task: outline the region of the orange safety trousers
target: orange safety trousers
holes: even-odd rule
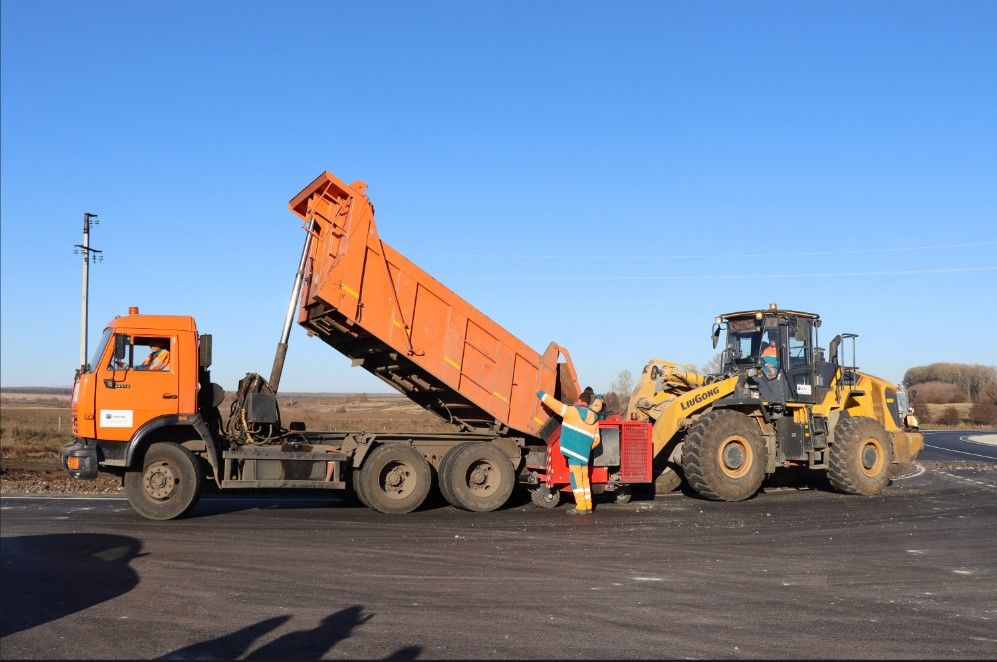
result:
[[[569,464],[570,478],[572,489],[576,503],[576,510],[587,510],[591,511],[593,509],[591,487],[589,476],[589,467],[586,465],[579,465]]]

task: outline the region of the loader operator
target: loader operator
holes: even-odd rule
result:
[[[571,515],[587,515],[592,513],[593,509],[589,471],[589,465],[592,449],[599,444],[598,422],[604,407],[603,400],[594,394],[589,405],[576,403],[571,406],[563,403],[541,390],[537,392],[538,398],[550,409],[562,418],[562,424],[560,438],[560,449],[568,464],[572,489],[576,503],[576,509],[567,512]]]
[[[780,368],[776,338],[775,333],[769,333],[767,345],[763,350],[761,354],[762,370],[764,375],[769,379],[774,379],[777,375]]]

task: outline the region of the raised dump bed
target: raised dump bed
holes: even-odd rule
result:
[[[326,171],[290,201],[290,209],[304,220],[311,237],[306,248],[307,262],[298,323],[361,366],[414,401],[463,430],[545,439],[555,423],[534,394],[540,388],[563,400],[575,400],[580,390],[568,351],[553,342],[540,354],[383,241],[377,231],[373,207],[366,195],[366,184],[359,181],[347,185]]]

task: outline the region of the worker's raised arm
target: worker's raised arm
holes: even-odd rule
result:
[[[563,417],[567,413],[568,406],[542,390],[538,390],[536,393],[537,396],[546,406],[559,415]]]

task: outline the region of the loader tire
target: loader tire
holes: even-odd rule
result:
[[[125,492],[130,505],[140,515],[151,520],[168,520],[178,518],[189,512],[199,500],[204,480],[204,473],[198,458],[185,448],[173,443],[159,442],[151,445],[145,454],[141,470],[128,471],[124,478]]]
[[[681,459],[683,473],[689,486],[700,495],[711,500],[730,501],[741,501],[749,498],[757,492],[765,478],[766,450],[758,425],[748,416],[737,411],[721,409],[709,413],[696,420],[687,432]]]
[[[387,443],[375,448],[365,459],[356,482],[358,498],[372,509],[386,514],[400,514],[410,512],[420,506],[428,494],[431,485],[432,475],[429,463],[421,453],[410,445],[402,443]]]
[[[441,480],[448,483],[446,489],[452,498],[451,503],[460,508],[476,512],[486,512],[496,510],[506,503],[515,485],[515,469],[506,454],[497,446],[489,442],[466,443],[459,447],[452,461],[448,464],[446,473],[441,475]]]
[[[829,462],[827,473],[830,483],[841,492],[871,496],[878,494],[883,491],[889,482],[889,469],[893,456],[891,440],[882,425],[873,419],[866,417],[841,417],[834,431],[834,441],[829,450]]]

